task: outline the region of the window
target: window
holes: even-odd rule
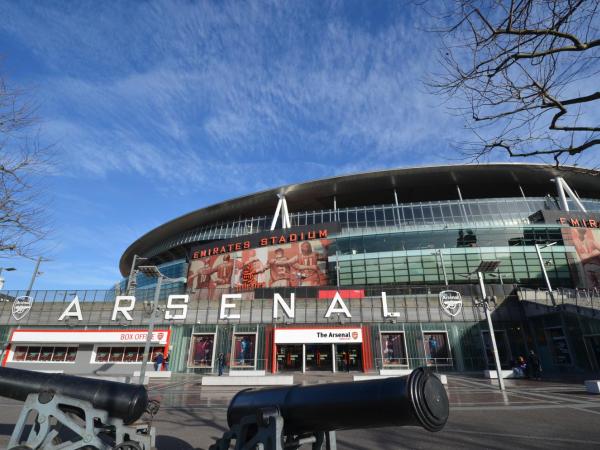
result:
[[[27,353],[27,347],[21,346],[17,346],[14,351],[13,356],[13,361],[24,361]]]
[[[121,362],[123,361],[124,347],[113,347],[111,350],[109,358],[109,362]]]
[[[38,361],[40,355],[41,347],[29,347],[27,353],[25,360],[28,361]]]
[[[52,360],[53,352],[54,348],[52,347],[42,347],[41,350],[39,360],[41,362],[47,362]]]
[[[140,363],[143,361],[144,347],[134,346],[122,346],[114,347],[102,346],[95,348],[92,363],[96,363],[100,364],[107,363]],[[150,347],[150,352],[148,361],[153,361],[156,355],[160,352],[164,354],[164,347]],[[66,360],[68,361],[74,356],[67,352]]]
[[[78,349],[77,347],[65,347],[43,346],[16,346],[13,352],[10,361],[15,362],[31,362],[50,363],[73,362],[75,361]]]
[[[137,362],[140,351],[138,347],[126,347],[123,359],[123,362],[127,362],[129,363],[133,362]],[[143,354],[143,349],[142,352]]]
[[[60,362],[65,361],[66,354],[67,352],[67,347],[55,347],[52,359],[53,362]]]
[[[96,352],[96,357],[95,362],[103,363],[108,362],[110,353],[110,347],[99,347]]]

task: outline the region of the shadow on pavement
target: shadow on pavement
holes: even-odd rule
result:
[[[0,435],[12,436],[11,435],[15,427],[15,424],[0,424]],[[29,428],[30,427],[28,427],[27,432]]]
[[[205,450],[198,447],[194,447],[187,442],[172,436],[160,435],[156,437],[156,448],[159,450]]]

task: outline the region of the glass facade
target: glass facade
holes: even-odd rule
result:
[[[326,223],[339,222],[342,230],[371,229],[401,229],[420,226],[440,226],[486,224],[500,226],[529,224],[528,216],[541,209],[558,209],[556,202],[551,198],[527,197],[529,198],[508,198],[442,201],[379,205],[297,212],[290,213],[291,227]],[[172,248],[197,242],[210,241],[252,234],[268,230],[272,221],[272,216],[259,216],[230,221],[225,223],[215,223],[190,230],[168,239],[150,250],[147,256],[155,256]],[[600,212],[600,200],[583,199],[582,202],[589,212]]]
[[[542,272],[534,245],[552,242],[558,243],[544,251],[547,273],[553,285],[571,288],[573,284],[569,261],[575,260],[574,249],[564,245],[560,227],[531,227],[453,229],[383,234],[364,234],[337,238],[330,248],[330,270],[335,272],[337,263],[339,273],[333,273],[329,278],[338,279],[340,286],[380,284],[401,284],[405,285],[442,284],[447,280],[451,284],[474,283],[470,275],[483,260],[497,260],[501,262],[498,273],[485,275],[491,282],[500,283],[500,276],[503,282],[539,286],[543,284]]]
[[[492,283],[506,283],[540,287],[544,285],[542,272],[534,244],[557,243],[543,251],[547,272],[553,287],[574,287],[572,264],[577,258],[573,247],[564,242],[559,226],[520,225],[510,227],[467,227],[398,232],[347,230],[331,240],[329,248],[328,276],[332,283],[342,286],[385,285],[395,284],[406,285],[442,285],[447,281],[451,284],[465,284],[474,282],[470,275],[482,260],[499,260],[501,263],[497,274],[487,274],[486,278]],[[160,265],[161,271],[170,278],[180,278],[185,276],[188,266],[185,260],[181,259]],[[138,274],[138,287],[149,300],[156,280]],[[186,287],[183,281],[163,284],[163,291],[175,294],[183,292]],[[127,283],[124,279],[120,286],[123,292]]]

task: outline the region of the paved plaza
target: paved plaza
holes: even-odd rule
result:
[[[401,427],[337,432],[338,448],[351,450],[374,449],[454,448],[501,449],[507,448],[532,449],[565,448],[600,449],[600,396],[588,395],[580,383],[537,382],[526,380],[506,380],[507,391],[503,394],[490,381],[472,377],[449,375],[447,388],[451,407],[449,421],[442,432],[430,433],[416,427]],[[168,382],[151,384],[151,396],[161,400],[161,409],[156,419],[158,450],[178,450],[205,449],[226,430],[226,411],[229,401],[239,388],[201,387],[198,377],[180,376]],[[5,448],[20,408],[20,403],[4,399],[1,403],[0,418],[0,448]],[[311,383],[348,380],[343,375],[298,377],[300,382]]]

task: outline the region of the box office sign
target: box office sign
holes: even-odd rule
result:
[[[316,328],[314,329],[275,329],[275,343],[280,344],[298,344],[309,343],[313,344],[320,343],[324,344],[331,343],[362,343],[362,332],[361,328]]]
[[[86,343],[117,343],[126,344],[133,343],[137,344],[146,342],[147,336],[147,330],[129,330],[125,331],[119,330],[91,331],[74,330],[70,331],[56,330],[15,330],[11,337],[11,342],[20,343],[40,343],[49,342],[57,344]],[[158,330],[153,332],[151,342],[155,344],[167,345],[169,334],[169,330]]]

